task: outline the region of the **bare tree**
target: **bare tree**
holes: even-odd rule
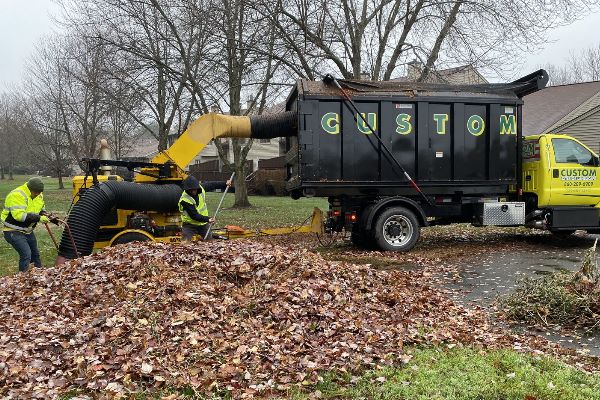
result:
[[[464,2],[463,0],[455,0],[453,3],[448,13],[444,18],[444,22],[436,38],[433,46],[429,52],[426,63],[417,81],[420,82],[426,81],[435,63],[438,59],[443,42],[449,34],[456,22],[459,11]]]
[[[141,101],[139,96],[132,88],[127,85],[126,81],[118,79],[110,79],[103,89],[108,95],[105,97],[106,101],[107,135],[112,154],[115,159],[121,159],[132,151],[136,147],[143,132],[133,116],[141,114]]]
[[[212,70],[216,72],[212,90],[206,93],[214,104],[225,103],[231,115],[260,114],[264,111],[268,99],[273,97],[279,89],[269,87],[273,77],[281,63],[273,58],[276,32],[273,26],[265,31],[269,24],[256,10],[251,2],[243,0],[220,0],[215,12],[223,16],[222,22],[215,27],[217,44],[223,50],[213,53],[213,66]],[[222,139],[215,142],[220,158],[231,170],[235,171],[235,207],[250,207],[247,193],[246,178],[248,172],[246,168],[246,159],[253,143],[252,139],[231,138],[227,140],[231,145],[233,160],[229,158]],[[248,107],[242,108],[243,97],[252,98]]]
[[[12,171],[12,166],[14,163],[10,156],[11,152],[10,133],[10,113],[6,94],[2,94],[0,97],[0,179],[2,180],[6,179],[6,174]]]
[[[24,99],[23,98],[25,115],[32,125],[28,135],[26,136],[27,150],[30,155],[30,164],[36,166],[39,170],[51,173],[58,178],[59,189],[65,188],[63,179],[71,169],[70,167],[73,161],[69,151],[69,144],[60,110],[53,103],[42,96],[33,94]]]
[[[420,79],[424,80],[442,66],[453,64],[471,64],[499,72],[514,69],[517,63],[506,61],[526,50],[534,48],[543,42],[545,32],[551,27],[570,22],[597,5],[597,1],[589,2],[582,0],[535,0],[531,1],[493,0],[384,0],[376,2],[368,0],[322,0],[311,2],[300,0],[278,0],[275,7],[266,0],[266,4],[260,9],[278,29],[279,37],[305,70],[317,66],[320,71],[303,71],[306,76],[313,77],[323,70],[339,72],[344,78],[357,79],[365,72],[373,79],[390,79],[399,73],[408,62],[416,58],[425,65]]]
[[[96,155],[99,139],[107,130],[106,119],[107,109],[103,91],[98,88],[104,86],[103,65],[106,54],[103,49],[93,42],[74,37],[62,37],[56,36],[45,40],[38,48],[28,65],[29,76],[25,83],[32,95],[43,96],[54,108],[61,121],[61,128],[65,135],[72,158],[78,162],[81,168],[85,167],[81,160],[86,157],[92,158]]]
[[[270,95],[282,89],[271,89],[268,85],[280,64],[272,59],[275,34],[273,29],[265,36],[265,20],[254,9],[251,2],[243,0],[223,0],[217,2],[182,0],[168,2],[159,0],[141,0],[134,3],[118,0],[104,1],[86,5],[86,12],[93,13],[91,20],[97,20],[105,33],[98,33],[99,40],[120,52],[124,52],[129,61],[126,65],[131,71],[132,62],[148,65],[168,82],[174,94],[170,114],[165,121],[166,97],[156,108],[146,100],[146,106],[150,109],[163,110],[155,114],[159,123],[159,139],[172,130],[177,120],[177,132],[182,132],[192,119],[216,106],[232,115],[240,115],[244,112],[259,113],[265,108]],[[249,206],[246,187],[246,159],[252,144],[251,140],[231,139],[232,160],[219,140],[216,144],[223,162],[236,172],[236,206]],[[251,95],[254,99],[252,109],[242,111],[241,98]],[[115,22],[125,15],[129,18],[128,31],[122,32],[121,24]],[[110,27],[106,26],[100,17],[108,14],[118,17],[109,19]],[[155,82],[146,83],[145,88],[139,88],[144,93],[149,93],[149,88],[155,87]],[[160,78],[156,85],[161,93]],[[160,143],[159,148],[163,150],[167,146]],[[138,29],[131,28],[133,20]],[[153,52],[147,49],[159,49]]]
[[[188,85],[192,107],[188,109],[188,116],[205,113],[215,106],[232,115],[259,113],[265,108],[269,95],[278,91],[268,87],[279,64],[273,60],[275,33],[272,28],[265,36],[265,24],[261,15],[256,12],[251,1],[239,0],[224,0],[212,2],[201,2],[189,0],[181,0],[177,3],[180,12],[175,13],[164,4],[157,0],[151,0],[153,7],[160,13],[169,29],[167,36],[171,37],[171,42],[180,60],[181,72],[177,77]],[[246,159],[252,145],[252,140],[236,139],[215,140],[215,144],[222,162],[236,172],[235,183],[236,187],[235,206],[242,207],[249,206],[246,185]],[[244,95],[253,97],[252,107],[243,110],[240,103]],[[210,25],[203,25],[202,21],[211,21]],[[232,151],[232,159],[228,156],[230,147]]]
[[[600,80],[600,44],[582,50],[579,52],[571,51],[562,65],[549,64],[541,67],[546,69],[550,78],[550,85],[553,86],[591,81],[596,81]]]
[[[189,76],[206,72],[199,70],[199,60],[203,53],[202,47],[207,43],[205,32],[191,24],[186,25],[185,30],[177,25],[182,19],[188,18],[184,0],[172,1],[160,0],[141,0],[133,2],[128,0],[86,0],[80,1],[64,0],[65,8],[73,11],[65,19],[65,23],[79,35],[94,39],[112,54],[114,62],[106,66],[106,72],[112,81],[120,82],[137,94],[142,106],[133,113],[129,107],[128,98],[121,98],[108,91],[104,94],[114,101],[115,106],[128,113],[144,129],[158,139],[158,150],[165,150],[168,146],[168,137],[174,129],[187,126],[193,114],[193,108],[186,105],[192,102],[192,97],[197,95],[196,88],[191,88]],[[196,25],[203,26],[202,19],[194,21]],[[181,58],[182,48],[189,57]],[[203,2],[194,2],[202,9]],[[176,31],[179,36],[172,34]]]
[[[19,105],[14,95],[4,93],[0,95],[0,179],[6,179],[7,174],[9,180],[13,180],[15,167],[23,160],[21,158],[24,152],[24,131],[27,127],[25,121],[22,117]]]

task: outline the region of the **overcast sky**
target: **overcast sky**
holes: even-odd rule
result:
[[[10,85],[21,81],[25,61],[32,52],[36,43],[44,35],[51,33],[54,29],[54,22],[51,18],[51,14],[56,14],[60,8],[51,0],[0,0],[0,92]]]
[[[24,67],[24,62],[33,50],[35,44],[42,36],[52,32],[54,23],[50,15],[59,13],[59,7],[51,0],[0,0],[0,91],[20,82]],[[538,66],[549,63],[556,64],[563,64],[570,51],[579,51],[591,46],[600,44],[600,37],[597,33],[600,26],[600,12],[591,15],[568,26],[556,28],[548,33],[549,38],[545,47],[534,54],[524,55],[518,72],[514,76],[521,76],[533,71]]]

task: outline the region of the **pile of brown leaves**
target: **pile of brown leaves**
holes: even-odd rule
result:
[[[0,282],[0,395],[10,398],[52,398],[68,390],[115,395],[158,389],[190,386],[199,392],[230,390],[235,397],[254,396],[317,382],[320,373],[333,370],[353,372],[403,360],[403,346],[408,343],[458,343],[513,347],[522,349],[547,348],[548,343],[541,339],[511,335],[491,327],[482,311],[465,309],[428,284],[429,274],[423,271],[382,271],[365,266],[326,261],[320,256],[306,251],[240,239],[239,241],[173,245],[155,243],[118,246],[63,266],[4,278]]]

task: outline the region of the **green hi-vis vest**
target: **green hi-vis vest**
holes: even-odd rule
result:
[[[31,192],[27,186],[27,184],[23,184],[9,193],[5,200],[4,207],[0,216],[3,226],[3,231],[9,231],[14,230],[26,233],[31,233],[36,222],[26,223],[27,214],[39,214],[45,207],[43,196],[41,193],[34,199],[31,198]]]
[[[206,222],[202,222],[192,219],[184,209],[181,203],[185,202],[193,205],[196,209],[199,214],[203,216],[208,216],[208,210],[205,199],[205,190],[201,186],[200,191],[198,198],[198,205],[193,197],[188,194],[184,190],[178,203],[179,210],[181,214],[181,219],[183,224],[189,224],[194,225],[201,226],[206,224]]]

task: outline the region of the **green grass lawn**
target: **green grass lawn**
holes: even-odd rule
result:
[[[588,374],[545,356],[532,356],[518,353],[512,350],[502,350],[484,351],[468,348],[456,348],[449,350],[439,346],[419,349],[407,350],[413,357],[403,366],[368,372],[353,380],[348,376],[329,376],[313,390],[321,392],[321,398],[330,399],[400,399],[423,400],[489,400],[504,399],[525,400],[600,399],[600,378],[595,374]],[[311,398],[305,393],[296,393],[290,397],[297,400]]]
[[[231,208],[234,202],[234,194],[227,194],[223,204],[222,209],[217,217],[217,226],[232,225],[237,225],[249,229],[270,228],[274,227],[293,226],[303,223],[307,218],[311,216],[314,207],[319,207],[324,211],[328,209],[328,204],[326,199],[318,198],[302,198],[295,201],[289,197],[275,197],[251,196],[250,201],[254,207],[241,209],[235,209]],[[223,193],[207,193],[207,201],[209,209],[211,215],[213,215]]]
[[[226,196],[217,219],[217,227],[228,225],[236,225],[251,229],[257,229],[284,226],[293,226],[301,223],[312,214],[312,210],[316,206],[324,210],[328,207],[326,199],[306,198],[295,200],[288,197],[269,197],[251,196],[250,201],[254,207],[242,209],[232,209],[234,201],[234,194],[230,193]],[[43,178],[45,186],[44,196],[47,210],[54,213],[65,216],[71,202],[71,182],[69,178],[64,181],[66,189],[58,190],[58,179],[48,178]],[[0,242],[0,276],[16,273],[18,269],[18,257],[16,251],[1,237]],[[43,226],[37,226],[36,231],[36,236],[44,265],[53,265],[56,255],[56,250],[52,241],[46,230]],[[0,204],[3,208],[6,195],[13,189],[27,181],[29,177],[25,176],[16,176],[14,181],[0,179]],[[210,213],[213,215],[223,193],[207,193],[207,201]],[[62,234],[62,228],[50,225],[58,242]]]
[[[325,375],[319,384],[292,390],[286,394],[273,394],[265,398],[296,400],[329,399],[388,400],[587,400],[600,399],[600,379],[597,374],[589,374],[546,356],[533,356],[506,349],[496,350],[484,350],[472,348],[457,348],[449,349],[442,345],[407,349],[405,354],[411,357],[405,364],[361,373],[356,376],[336,374]],[[233,397],[225,390],[210,396],[197,395],[189,386],[181,389],[170,388],[156,392],[138,393],[134,398],[142,400],[157,400],[175,394],[184,399],[229,399]],[[68,400],[85,391],[65,395],[62,399]]]

